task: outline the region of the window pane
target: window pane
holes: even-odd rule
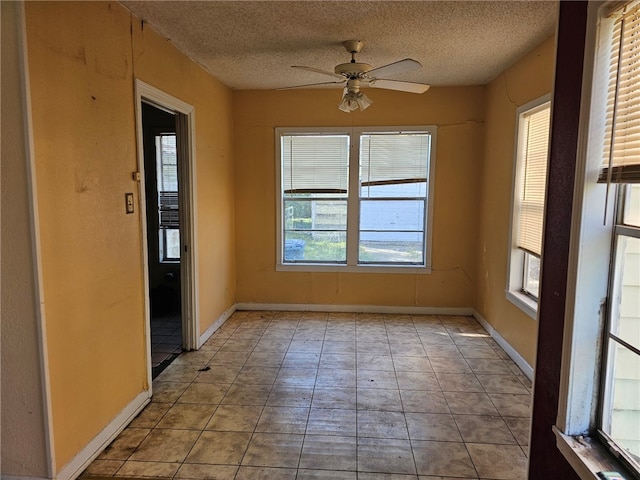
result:
[[[362,200],[360,212],[360,229],[369,231],[390,230],[397,231],[401,230],[416,231],[422,232],[424,228],[424,220],[425,214],[424,210],[425,204],[424,200]]]
[[[158,186],[158,191],[169,191],[178,192],[177,167],[176,135],[160,135],[156,137],[157,151]]]
[[[344,263],[346,259],[346,238],[347,204],[346,200],[284,199],[284,223],[285,227],[284,262],[295,262]]]
[[[636,463],[636,467],[640,467],[640,356],[614,341],[609,340],[609,355],[605,399],[605,410],[603,414],[603,422],[602,429],[615,441],[618,446],[627,451]]]
[[[180,238],[179,229],[167,228],[160,228],[159,233],[159,239],[160,261],[175,260],[180,260]]]
[[[359,263],[377,263],[420,264],[424,264],[424,234],[421,232],[377,232],[363,231],[360,233],[359,256]]]
[[[302,199],[298,200],[284,199],[284,224],[286,230],[342,230],[346,231],[347,213],[347,204],[346,200],[320,200]]]
[[[611,332],[629,344],[640,349],[640,238],[619,236],[616,251],[616,256],[613,304],[611,324]]]
[[[314,232],[286,231],[284,245],[284,262],[295,262],[342,263],[346,263],[346,231],[330,231]]]
[[[523,290],[530,295],[536,298],[539,298],[539,288],[540,266],[540,258],[529,253],[525,252],[523,283]]]
[[[625,208],[623,218],[623,223],[627,225],[637,226],[640,227],[640,184],[627,185],[627,189],[625,200]]]

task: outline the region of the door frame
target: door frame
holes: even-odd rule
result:
[[[184,350],[194,350],[198,348],[199,335],[198,274],[196,222],[197,223],[196,207],[195,114],[193,106],[136,78],[135,83],[135,100],[137,159],[137,172],[134,173],[139,184],[138,195],[142,244],[145,315],[145,332],[147,347],[147,360],[149,388],[151,388],[152,378],[149,282],[148,264],[149,266],[146,210],[142,110],[142,103],[146,103],[176,115],[176,135],[178,148],[179,170],[178,187],[180,203],[179,216],[181,249],[180,270],[182,337]]]

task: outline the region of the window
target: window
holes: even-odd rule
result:
[[[278,200],[279,210],[278,269],[352,270],[397,267],[426,269],[430,264],[430,194],[433,186],[429,180],[433,167],[434,128],[421,127],[364,129],[277,129],[278,167]]]
[[[600,409],[599,433],[605,440],[636,472],[640,473],[640,94],[640,2],[634,1],[612,13],[615,18],[610,46],[610,72],[608,86],[603,166],[599,181],[607,184],[608,189],[615,183],[618,191],[612,247],[613,252],[610,269],[606,336],[604,340],[603,368]]]
[[[517,135],[517,145],[515,158],[510,255],[507,296],[510,300],[535,319],[540,280],[540,260],[542,240],[550,119],[550,103],[547,96],[518,108]]]
[[[602,453],[606,447],[626,467],[625,478],[640,478],[640,127],[640,4],[639,0],[628,2],[593,3],[589,5],[589,23],[586,62],[590,74],[583,79],[590,90],[588,122],[580,122],[586,149],[579,159],[574,196],[575,214],[570,248],[564,345],[557,433],[559,447],[570,462],[579,466],[588,476],[594,458],[607,459]],[[575,448],[575,437],[593,437],[594,442],[582,442]]]
[[[621,185],[618,219],[614,228],[614,253],[611,265],[611,277],[609,299],[608,326],[605,344],[606,353],[603,371],[604,384],[602,390],[600,432],[608,442],[613,444],[640,471],[640,184]]]
[[[159,258],[161,262],[171,262],[179,261],[180,255],[179,210],[177,160],[176,138],[175,134],[162,134],[156,136],[156,152],[159,232]]]

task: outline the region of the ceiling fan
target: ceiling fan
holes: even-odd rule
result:
[[[423,67],[418,61],[408,58],[383,66],[375,68],[366,63],[357,62],[355,56],[364,46],[363,42],[356,40],[349,40],[342,43],[351,56],[351,61],[337,65],[333,72],[306,66],[291,66],[294,68],[330,76],[338,80],[282,88],[281,90],[310,87],[334,84],[345,84],[342,99],[338,107],[341,111],[348,112],[358,109],[364,110],[374,102],[360,90],[364,86],[421,94],[428,90],[431,85],[381,78],[421,68]]]

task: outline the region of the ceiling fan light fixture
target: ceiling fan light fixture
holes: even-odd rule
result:
[[[358,109],[362,112],[374,102],[361,91],[360,92],[359,80],[353,79],[348,81],[347,87],[345,87],[343,96],[338,108],[347,113]]]
[[[344,94],[342,100],[338,106],[339,109],[347,113],[359,109],[360,111],[364,111],[367,108],[373,103],[370,98],[365,95],[364,93],[360,92],[349,91]]]
[[[347,113],[355,110],[359,108],[357,102],[357,93],[350,91],[346,91],[344,94],[340,103],[338,106],[339,109]]]
[[[367,108],[373,103],[371,99],[362,92],[358,92],[358,96],[356,101],[361,112]]]

